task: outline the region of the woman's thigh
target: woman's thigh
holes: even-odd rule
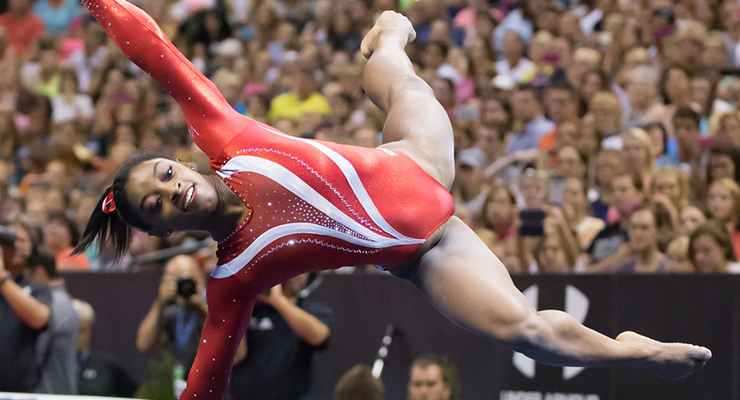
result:
[[[443,228],[442,236],[437,244],[421,256],[418,262],[405,278],[415,284],[439,310],[452,320],[465,328],[487,336],[494,340],[504,336],[509,327],[514,327],[536,314],[535,310],[513,283],[505,267],[501,262],[466,224],[454,216]]]
[[[417,164],[445,187],[451,188],[454,177],[454,143],[452,127],[446,112],[429,91],[411,88],[406,93],[396,96],[391,104],[383,129],[383,143],[380,147],[395,151],[400,151],[412,158]]]

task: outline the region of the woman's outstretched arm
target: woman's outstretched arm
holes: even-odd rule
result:
[[[187,381],[187,386],[179,399],[194,399],[219,400],[223,398],[228,386],[229,378],[240,343],[245,335],[257,296],[233,276],[225,279],[211,278],[206,288],[208,309],[208,315],[203,328],[196,358],[191,368]]]
[[[125,0],[86,0],[83,2],[106,31],[112,40],[119,46],[129,59],[155,79],[176,100],[183,110],[193,139],[209,156],[213,156],[222,149],[225,144],[249,124],[249,119],[241,115],[231,107],[213,83],[209,80],[173,45],[153,19],[143,11]]]

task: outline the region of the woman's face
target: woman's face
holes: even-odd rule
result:
[[[679,69],[671,69],[668,73],[665,90],[669,100],[672,103],[681,99],[688,92],[689,86],[689,80],[685,73]]]
[[[520,186],[521,193],[524,199],[525,206],[528,208],[541,208],[547,203],[548,197],[548,181],[542,178],[525,176],[522,180]]]
[[[538,260],[539,266],[542,272],[551,273],[568,273],[568,267],[566,257],[557,235],[550,234],[545,237],[539,255]]]
[[[705,214],[698,208],[694,206],[685,206],[680,213],[680,217],[679,226],[680,234],[687,236],[691,235],[696,229],[707,221]]]
[[[152,227],[151,234],[163,234],[167,231],[197,230],[204,225],[208,218],[212,218],[218,202],[218,196],[212,184],[202,175],[183,164],[164,158],[158,158],[140,163],[132,169],[127,185],[128,191],[126,195],[129,202],[143,220],[148,221]]]
[[[724,117],[722,121],[721,132],[722,134],[727,136],[732,142],[736,144],[740,143],[740,122],[737,117],[733,115],[729,115]]]
[[[672,201],[674,205],[680,203],[681,197],[681,188],[677,176],[673,175],[662,174],[654,178],[654,184],[653,182],[655,192],[666,196]]]
[[[583,189],[583,183],[578,179],[567,179],[566,184],[563,195],[563,199],[564,203],[571,206],[575,210],[579,210],[585,208],[587,204],[587,199]]]
[[[502,189],[498,189],[486,210],[486,217],[491,225],[498,227],[504,227],[510,225],[513,221],[514,217],[515,205],[511,203],[508,193]]]
[[[643,169],[649,163],[649,155],[646,146],[638,139],[632,135],[626,135],[623,140],[623,148],[622,153],[626,168]]]
[[[586,172],[586,166],[577,151],[574,147],[567,146],[560,149],[557,154],[557,171],[562,177],[569,178],[582,178]]]
[[[729,222],[733,217],[735,206],[732,194],[728,188],[722,182],[715,182],[709,189],[707,200],[707,207],[712,218],[724,223]]]
[[[694,259],[693,261],[696,268],[700,273],[720,273],[725,271],[727,266],[727,261],[725,257],[724,252],[720,245],[716,242],[712,236],[708,235],[700,235],[693,243]]]
[[[736,167],[731,157],[723,154],[711,154],[709,160],[709,170],[712,180],[725,179],[730,179],[734,180],[736,175]]]
[[[597,158],[596,165],[596,178],[600,185],[604,185],[608,186],[619,171],[620,160],[616,157],[610,155],[608,156],[602,156]]]

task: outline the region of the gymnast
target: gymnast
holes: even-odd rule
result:
[[[124,164],[92,213],[76,252],[82,252],[95,241],[112,246],[118,258],[127,252],[132,227],[162,237],[177,231],[205,230],[218,242],[218,264],[207,285],[208,312],[197,355],[180,399],[222,399],[226,390],[232,363],[258,294],[301,273],[371,263],[415,284],[437,308],[457,324],[545,364],[564,366],[625,366],[643,369],[667,378],[680,379],[700,369],[712,356],[707,348],[685,344],[663,343],[627,331],[612,339],[587,328],[562,311],[536,311],[514,285],[504,266],[470,228],[453,215],[454,207],[449,191],[454,179],[453,136],[450,121],[428,85],[416,75],[403,48],[416,37],[411,23],[399,13],[384,12],[360,45],[364,55],[369,58],[364,73],[364,88],[373,102],[387,112],[381,147],[371,149],[292,137],[235,112],[211,82],[174,47],[150,16],[124,0],[85,0],[85,5],[130,60],[149,73],[182,106],[193,142],[208,155],[213,175],[201,175],[182,163],[150,155],[136,155]]]

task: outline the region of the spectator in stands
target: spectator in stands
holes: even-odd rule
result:
[[[233,370],[229,393],[236,399],[250,398],[270,400],[301,398],[310,388],[311,384],[313,353],[326,347],[331,335],[330,325],[333,311],[324,304],[306,300],[301,294],[309,282],[309,275],[313,278],[315,274],[303,274],[272,288],[268,294],[261,295],[252,315],[246,337],[249,344],[249,351],[244,361],[236,364]]]
[[[724,142],[720,142],[711,147],[709,154],[707,176],[707,183],[711,184],[717,179],[725,178],[740,182],[740,147]]]
[[[689,108],[678,108],[675,113],[672,120],[678,145],[679,155],[679,161],[693,172],[696,172],[700,167],[702,153],[700,143],[701,135],[700,130],[701,116]]]
[[[39,383],[40,371],[36,346],[39,335],[48,328],[51,316],[52,295],[47,287],[30,283],[24,276],[23,269],[34,248],[31,228],[22,223],[16,222],[8,228],[2,227],[0,242],[0,296],[0,349],[3,355],[0,359],[0,391],[9,392],[32,392]]]
[[[205,278],[196,261],[192,256],[181,255],[170,260],[166,265],[159,288],[158,294],[149,311],[139,326],[136,341],[137,350],[143,353],[148,353],[159,350],[164,350],[172,354],[176,361],[176,368],[182,368],[183,376],[187,376],[194,360],[199,344],[199,339],[207,313],[207,309],[205,301]],[[246,354],[246,345],[243,341],[235,360],[242,360]],[[185,389],[185,381],[175,385],[181,390]],[[179,392],[174,394],[179,397]]]
[[[565,186],[563,200],[563,209],[566,217],[576,236],[581,251],[585,251],[599,232],[606,226],[603,220],[589,215],[587,189],[583,180],[576,178],[567,178]]]
[[[90,267],[90,262],[84,254],[72,257],[73,244],[79,240],[79,233],[72,222],[62,215],[56,215],[49,218],[43,229],[43,242],[42,247],[54,257],[57,266],[60,271],[87,271]]]
[[[632,128],[621,135],[622,141],[622,160],[627,170],[634,175],[638,177],[646,184],[649,179],[649,175],[654,167],[654,162],[652,146],[652,142],[647,132],[640,128]]]
[[[685,274],[697,272],[689,257],[689,244],[690,238],[687,236],[679,236],[672,241],[668,246],[665,253],[665,265],[667,273],[678,273]]]
[[[615,259],[615,266],[614,271],[618,273],[663,273],[667,272],[665,263],[666,263],[665,257],[658,248],[658,230],[656,213],[653,207],[649,205],[644,205],[636,207],[630,215],[627,231],[628,229],[629,242],[623,245],[617,253]]]
[[[544,101],[546,113],[556,126],[568,121],[575,122],[577,118],[577,95],[574,89],[570,85],[565,82],[553,82],[545,88]],[[545,151],[553,150],[560,141],[556,128],[542,137],[537,145],[539,149]]]
[[[59,95],[52,99],[52,122],[56,124],[74,121],[85,125],[92,119],[94,110],[91,97],[87,94],[79,93],[79,87],[77,75],[74,70],[63,70],[61,73]]]
[[[385,400],[385,391],[382,381],[378,378],[374,377],[370,367],[365,365],[356,365],[345,373],[340,378],[334,390],[333,399],[336,400]]]
[[[722,225],[714,221],[711,221],[695,229],[690,238],[689,249],[689,258],[698,272],[703,274],[712,273],[740,272],[737,264],[730,237]]]
[[[508,143],[506,153],[509,154],[523,150],[536,149],[541,138],[547,133],[554,129],[554,124],[543,115],[542,109],[535,88],[527,85],[520,86],[512,93],[511,98],[513,117],[519,128],[509,134]]]
[[[684,173],[679,169],[674,167],[663,167],[652,172],[650,180],[650,189],[651,195],[661,195],[670,200],[670,205],[677,211],[681,209],[689,203],[689,185],[688,180]]]
[[[454,364],[446,356],[427,355],[415,359],[412,363],[410,369],[410,375],[408,385],[408,396],[409,400],[449,400],[453,398],[458,398],[460,390],[457,380],[456,369]]]
[[[509,31],[504,34],[502,42],[503,57],[495,63],[495,70],[497,75],[505,77],[512,82],[518,84],[527,82],[533,78],[535,71],[535,64],[524,56],[524,44],[519,34],[513,31]]]
[[[683,207],[680,212],[679,219],[679,234],[685,236],[689,236],[700,226],[707,222],[706,214],[697,206],[690,204]]]
[[[721,223],[726,228],[730,235],[736,256],[740,255],[740,185],[736,182],[727,178],[717,180],[710,186],[708,194],[707,205],[711,218]]]
[[[79,13],[79,3],[75,0],[37,0],[33,7],[34,13],[39,16],[45,25],[45,35],[64,35],[68,33],[70,25],[74,19],[78,17]]]
[[[48,287],[52,295],[51,316],[48,329],[40,335],[37,345],[39,360],[42,370],[41,378],[36,390],[40,393],[78,395],[78,376],[79,368],[76,349],[80,324],[78,316],[72,305],[72,299],[64,286],[64,281],[58,276],[55,259],[52,255],[42,252],[37,252],[29,257],[27,269],[34,283]]]
[[[622,173],[614,177],[612,184],[612,190],[610,202],[616,215],[612,218],[614,222],[609,223],[596,237],[589,247],[590,263],[588,270],[593,272],[608,271],[613,264],[606,260],[619,250],[621,246],[628,241],[627,230],[627,223],[632,210],[643,200],[642,189],[642,181],[629,173]]]
[[[79,395],[96,396],[133,397],[138,385],[128,372],[116,361],[90,348],[93,326],[95,322],[95,312],[90,304],[78,299],[72,299],[72,305],[79,318],[80,328],[77,342],[75,348],[78,356],[79,368],[78,385]]]
[[[546,232],[544,236],[538,241],[537,246],[534,251],[535,259],[539,272],[545,274],[562,274],[571,272],[572,268],[567,259],[566,254],[561,237],[557,232]]]
[[[43,22],[36,14],[32,12],[32,0],[10,0],[8,3],[8,11],[0,15],[0,26],[5,28],[8,49],[13,52],[15,56],[22,57],[26,59],[33,55],[34,47],[39,39],[43,36],[45,27]],[[30,48],[31,52],[27,54]]]
[[[306,114],[329,115],[331,111],[330,105],[324,96],[316,90],[316,84],[315,71],[304,69],[300,69],[292,75],[292,90],[288,92],[275,97],[270,105],[269,118],[274,121],[283,118],[296,119]]]
[[[595,217],[602,219],[606,221],[609,208],[608,202],[612,195],[612,184],[615,177],[624,171],[624,167],[621,161],[621,157],[619,152],[615,150],[601,150],[594,159],[594,186],[592,192],[588,194],[592,202],[592,212]]]
[[[452,191],[456,201],[456,207],[459,207],[471,217],[473,221],[479,221],[483,206],[489,192],[489,190],[484,183],[483,168],[485,164],[485,156],[483,152],[476,148],[462,150],[457,159],[456,181]]]

